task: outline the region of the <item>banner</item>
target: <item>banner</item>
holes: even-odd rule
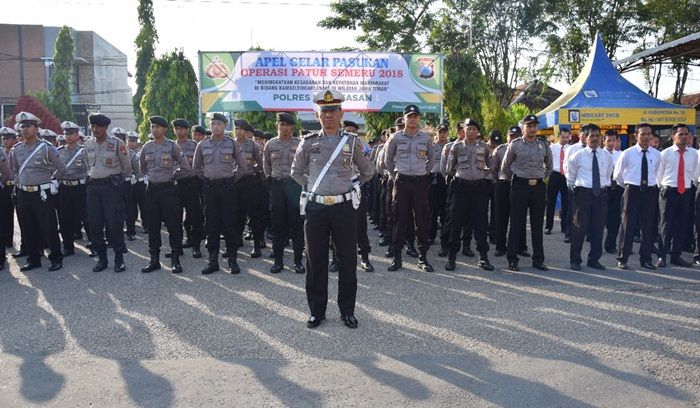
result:
[[[406,104],[416,104],[424,112],[440,113],[442,102],[442,57],[438,54],[405,54],[366,52],[200,52],[199,57],[201,112],[272,111],[314,111],[313,96],[319,91],[331,87],[343,93],[346,99],[342,110],[360,112],[402,112]]]
[[[695,119],[694,109],[680,107],[674,109],[662,108],[623,108],[619,109],[605,108],[560,109],[558,112],[559,118],[559,124],[579,124],[594,123],[600,125],[619,125],[636,124],[646,122],[655,125],[673,125],[677,123],[685,123],[693,126]]]

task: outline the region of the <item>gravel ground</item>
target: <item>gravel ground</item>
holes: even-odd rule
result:
[[[239,251],[240,276],[230,275],[227,268],[208,277],[198,274],[205,261],[183,257],[183,275],[172,275],[167,267],[147,275],[138,271],[147,261],[146,234],[128,244],[127,273],[91,272],[94,261],[82,251],[64,261],[64,270],[51,273],[44,268],[21,274],[14,259],[0,277],[0,407],[45,405],[52,406],[328,406],[675,407],[700,407],[700,268],[669,268],[653,271],[639,269],[634,255],[628,271],[614,270],[614,256],[606,254],[601,262],[611,268],[604,272],[584,267],[579,273],[568,269],[568,246],[562,242],[563,234],[544,236],[549,272],[535,271],[527,259],[520,259],[521,272],[508,272],[505,258],[491,258],[497,270],[489,273],[475,267],[476,259],[459,256],[457,271],[444,272],[445,258],[438,258],[436,246],[430,252],[435,274],[420,272],[414,259],[404,255],[404,270],[387,273],[388,260],[382,256],[384,248],[374,246],[375,273],[358,272],[358,330],[348,330],[339,320],[336,302],[330,302],[326,320],[318,330],[305,329],[307,310],[303,277],[287,269],[279,275],[269,275],[269,247],[260,259],[250,259],[250,241]],[[330,298],[336,297],[337,277],[331,275]],[[292,262],[289,250],[284,260]],[[371,242],[378,242],[375,230]]]

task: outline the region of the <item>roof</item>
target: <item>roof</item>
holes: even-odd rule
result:
[[[617,66],[620,72],[625,72],[647,65],[663,62],[671,58],[684,57],[688,57],[692,59],[700,59],[700,32],[695,33],[653,48],[648,49],[632,55],[626,58],[615,61],[613,65]]]
[[[697,93],[684,95],[681,98],[680,104],[685,106],[697,109],[700,109],[700,92]]]
[[[560,91],[538,80],[534,80],[526,83],[520,84],[516,87],[510,104],[520,103],[525,105],[532,111],[538,111],[549,105],[562,94]]]

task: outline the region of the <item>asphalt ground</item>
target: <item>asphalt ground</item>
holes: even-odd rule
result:
[[[49,272],[46,258],[42,268],[23,273],[14,259],[0,275],[0,407],[54,406],[59,407],[221,407],[225,406],[362,407],[392,406],[477,407],[700,407],[700,268],[670,267],[654,271],[640,269],[636,255],[630,258],[630,271],[614,270],[614,256],[606,254],[601,261],[609,270],[568,270],[568,248],[559,232],[545,238],[547,273],[535,270],[528,259],[521,259],[519,272],[508,271],[506,259],[490,257],[497,269],[491,273],[476,268],[476,259],[459,256],[456,272],[445,272],[445,258],[438,258],[436,245],[429,254],[436,273],[420,272],[416,259],[404,255],[404,270],[387,273],[388,260],[377,245],[376,231],[372,231],[374,274],[358,270],[357,317],[361,325],[355,331],[342,326],[335,301],[338,277],[331,275],[328,318],[317,330],[306,329],[305,276],[291,272],[291,250],[284,255],[288,267],[282,274],[270,275],[269,242],[260,259],[250,259],[250,240],[239,252],[240,275],[230,275],[223,261],[221,272],[206,276],[199,274],[205,259],[194,260],[187,249],[181,276],[170,273],[167,259],[162,270],[146,275],[139,271],[148,261],[145,233],[128,243],[127,272],[116,275],[110,268],[101,274],[90,271],[95,262],[80,245],[76,255],[65,259],[62,271]]]

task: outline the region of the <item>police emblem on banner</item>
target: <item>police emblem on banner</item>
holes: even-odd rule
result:
[[[420,78],[425,79],[432,79],[435,75],[435,71],[434,67],[435,63],[435,58],[424,57],[416,59],[418,63],[417,66],[417,73]]]
[[[222,79],[229,77],[230,73],[228,68],[222,61],[219,57],[214,57],[209,64],[205,67],[205,73],[209,78],[213,79],[217,78]]]

